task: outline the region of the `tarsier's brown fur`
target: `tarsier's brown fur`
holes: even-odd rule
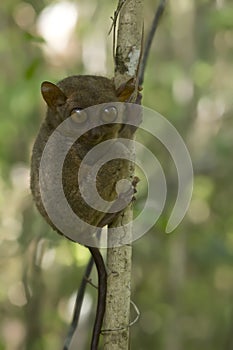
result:
[[[109,102],[117,102],[129,97],[132,92],[131,88],[125,89],[121,89],[121,94],[116,91],[113,80],[104,77],[87,75],[85,76],[72,76],[60,81],[57,85],[47,82],[42,83],[42,94],[47,104],[48,108],[46,117],[41,127],[33,148],[31,167],[31,190],[37,207],[41,214],[53,229],[62,234],[48,216],[46,211],[42,202],[39,185],[39,170],[42,153],[49,138],[53,132],[63,121],[69,117],[74,109],[84,109],[91,106]],[[123,124],[118,123],[116,124],[103,125],[87,132],[78,139],[69,150],[64,163],[62,177],[64,192],[69,203],[74,212],[83,220],[94,226],[103,226],[110,223],[112,216],[103,212],[91,208],[83,199],[79,190],[77,174],[83,158],[92,147],[106,140],[121,137],[132,138],[136,128],[125,128]],[[97,175],[96,185],[100,195],[107,201],[113,201],[117,195],[115,189],[116,183],[121,179],[127,177],[130,162],[122,159],[114,159],[103,166]],[[94,334],[91,349],[97,349],[98,339],[103,318],[106,288],[102,286],[102,305],[98,305]],[[103,263],[99,262],[101,258],[98,248],[89,248],[101,273],[102,270],[102,283],[106,283],[106,272]],[[80,236],[82,229],[80,226]],[[97,114],[96,118],[101,117]]]

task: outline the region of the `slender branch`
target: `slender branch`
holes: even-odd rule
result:
[[[105,323],[103,332],[104,338],[104,350],[129,350],[130,307],[131,279],[131,269],[132,247],[130,244],[118,247],[108,248],[107,255],[107,268],[108,272],[107,287],[107,297],[106,304]],[[115,56],[115,84],[117,89],[125,84],[133,77],[136,81],[141,54],[141,49],[143,21],[142,17],[143,13],[143,0],[127,0],[118,12],[119,16],[116,51]],[[111,226],[115,228],[119,226],[124,225],[132,221],[133,218],[131,205],[125,209],[123,217],[118,217]],[[128,173],[127,178],[132,182],[134,166],[128,166]],[[125,234],[128,238],[132,236],[131,228],[129,224]],[[118,9],[122,1],[119,0]],[[121,234],[121,229],[118,234]]]
[[[143,27],[142,8],[143,0],[128,0],[121,9],[119,16],[118,33],[116,49],[115,56],[115,84],[117,88],[122,84],[126,82],[131,78],[135,78],[137,74],[139,63],[141,57],[142,41]]]
[[[142,60],[140,65],[139,78],[139,85],[142,85],[144,80],[144,74],[151,46],[156,31],[161,18],[164,12],[166,4],[166,0],[161,0],[159,4],[152,23],[145,45],[145,47]]]
[[[115,16],[111,17],[112,21],[112,25],[111,26],[108,34],[110,34],[113,29],[113,55],[114,63],[116,63],[115,60],[115,49],[116,43],[116,29],[118,17],[122,7],[127,0],[119,0],[119,2],[117,8],[114,13],[114,15]]]
[[[72,321],[66,337],[64,345],[63,350],[68,350],[73,336],[76,329],[79,321],[82,304],[86,288],[87,283],[89,283],[89,279],[92,269],[94,262],[93,258],[91,257],[89,261],[82,279],[80,287],[78,290],[77,296],[76,298],[74,312]]]

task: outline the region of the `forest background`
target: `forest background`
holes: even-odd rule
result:
[[[187,350],[233,350],[233,221],[232,208],[233,188],[232,184],[233,164],[233,5],[231,0],[179,0],[169,1],[152,47],[146,72],[143,94],[143,104],[159,112],[173,124],[185,141],[191,155],[194,169],[194,189],[191,204],[185,219],[173,233],[165,234],[164,229],[176,197],[177,181],[173,162],[166,150],[157,142],[146,139],[144,144],[152,149],[164,169],[168,185],[168,196],[165,210],[154,228],[133,245],[132,297],[140,311],[140,319],[131,329],[131,349]],[[25,1],[11,0],[2,2],[0,6],[0,65],[1,69],[0,92],[0,272],[1,279],[0,298],[0,350],[47,349],[61,348],[71,316],[76,291],[89,256],[86,249],[55,234],[44,222],[34,207],[29,189],[29,172],[31,148],[46,109],[40,93],[40,85],[43,80],[57,81],[68,75],[77,74],[99,74],[113,77],[112,37],[108,35],[112,16],[117,4],[106,0],[48,1]],[[80,349],[85,349],[93,318],[96,291],[89,286],[85,300],[78,338]],[[155,1],[145,0],[145,33],[147,33],[156,8]],[[143,183],[139,185],[135,212],[139,212],[146,190]]]

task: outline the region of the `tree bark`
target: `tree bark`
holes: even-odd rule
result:
[[[129,334],[130,312],[131,276],[131,270],[132,248],[131,244],[124,246],[109,248],[107,252],[107,270],[108,274],[107,287],[107,294],[105,320],[104,333],[104,350],[125,350],[129,349]],[[115,84],[117,88],[131,79],[136,77],[140,59],[143,28],[143,0],[134,0],[122,1],[120,0],[118,6],[120,13],[118,26],[117,41],[115,57]],[[133,217],[131,204],[125,211],[123,217],[116,219],[112,226],[113,227],[131,222]],[[129,167],[128,179],[133,179],[133,167]],[[131,236],[133,232],[126,232],[127,237]],[[126,230],[131,230],[130,225]],[[121,3],[123,5],[120,10]]]

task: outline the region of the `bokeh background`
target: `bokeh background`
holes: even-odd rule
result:
[[[132,299],[140,310],[140,319],[131,329],[131,347],[135,350],[155,349],[160,350],[233,350],[233,188],[232,184],[233,160],[233,5],[231,0],[178,0],[168,2],[167,8],[153,44],[146,72],[143,95],[144,105],[158,111],[172,122],[186,142],[192,158],[195,176],[193,197],[187,214],[181,225],[172,234],[165,234],[164,229],[176,197],[177,179],[173,162],[162,145],[144,137],[145,144],[152,149],[162,164],[168,183],[168,198],[164,212],[154,229],[134,244],[132,283]],[[0,99],[0,273],[1,277],[0,298],[0,350],[32,350],[61,349],[71,315],[76,291],[89,256],[88,251],[77,244],[72,243],[52,232],[35,210],[29,190],[29,169],[31,148],[46,109],[40,94],[40,85],[43,80],[57,81],[70,74],[94,74],[113,75],[112,38],[108,33],[116,3],[105,0],[50,1],[31,0],[27,1],[12,0],[0,2]],[[96,298],[96,290],[89,285],[86,296],[78,334],[73,343],[73,349],[87,349],[93,322]],[[145,32],[147,32],[156,7],[156,1],[145,0]],[[135,212],[139,209],[146,191],[144,183],[140,183]],[[136,316],[132,309],[132,319]]]

